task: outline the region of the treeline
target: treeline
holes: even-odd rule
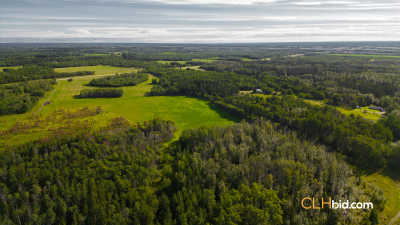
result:
[[[214,63],[208,63],[201,66],[205,69],[223,72],[229,70],[241,74],[256,75],[264,72],[268,72],[275,75],[286,75],[299,76],[309,74],[318,75],[322,75],[327,72],[358,74],[364,72],[387,73],[399,73],[400,65],[400,60],[395,58],[393,59],[373,58],[367,57],[348,57],[338,56],[319,54],[315,54],[311,56],[303,56],[291,57],[288,55],[279,57],[277,53],[274,57],[269,60],[242,62],[237,62],[221,61]]]
[[[80,76],[91,75],[95,73],[92,71],[88,71],[68,72],[58,73],[54,71],[54,69],[48,67],[38,66],[25,66],[19,69],[10,69],[5,72],[0,72],[0,84],[1,84],[24,81],[44,79],[48,79],[65,77]]]
[[[0,85],[0,115],[20,113],[24,113],[30,110],[39,100],[39,99],[45,95],[45,92],[51,90],[56,82],[55,80],[39,80],[37,81],[31,81],[12,84]]]
[[[389,143],[394,140],[397,140],[398,132],[393,139],[393,133],[396,129],[391,129],[383,122],[374,123],[366,120],[358,116],[345,116],[332,107],[328,106],[324,107],[314,106],[307,104],[303,101],[292,96],[275,96],[267,98],[246,95],[244,96],[233,96],[214,101],[214,103],[228,111],[242,118],[253,120],[259,116],[278,123],[283,127],[287,127],[296,131],[304,137],[329,146],[332,150],[346,155],[349,161],[360,168],[372,171],[376,171],[385,168],[393,158],[389,157],[391,150]]]
[[[41,65],[50,67],[55,68],[69,67],[86,66],[107,65],[121,67],[131,67],[144,68],[148,66],[148,65],[155,64],[155,65],[158,63],[152,63],[144,61],[128,60],[123,58],[119,56],[105,56],[103,57],[75,57],[66,59],[56,62],[51,61],[40,64]]]
[[[98,88],[94,89],[84,89],[80,91],[80,94],[75,96],[77,98],[117,98],[122,96],[123,95],[123,91],[122,89],[112,88]]]
[[[130,86],[134,86],[140,83],[144,82],[148,79],[148,75],[144,73],[127,73],[123,74],[117,74],[113,76],[108,76],[94,79],[89,82],[88,86],[107,87],[115,87]]]
[[[151,90],[150,95],[182,95],[199,97],[216,96],[229,96],[237,93],[241,90],[252,90],[256,85],[256,80],[245,76],[241,76],[236,74],[227,72],[224,73],[201,71],[166,69],[148,69],[148,71],[159,78],[159,80],[153,80],[153,84],[155,84]]]
[[[293,134],[280,132],[269,122],[257,121],[253,124],[242,123],[229,127],[185,131],[178,142],[169,145],[168,149],[162,149],[163,143],[170,141],[175,130],[171,122],[156,120],[136,125],[130,124],[120,117],[106,127],[93,132],[78,130],[72,134],[59,134],[18,147],[0,152],[0,223],[5,225],[12,224],[81,224],[85,225],[102,224],[178,224],[235,224],[258,225],[302,224],[306,225],[351,224],[378,225],[376,213],[383,208],[384,201],[373,187],[362,189],[366,184],[359,184],[351,169],[342,161],[318,146],[298,140]],[[371,211],[350,210],[345,214],[338,210],[301,210],[300,200],[305,196],[325,197],[332,196],[338,200],[373,199],[375,208]]]
[[[284,83],[278,82],[279,89],[304,97],[315,99],[323,98],[329,101],[329,104],[348,107],[365,106],[372,104],[381,106],[390,111],[396,108],[400,107],[400,98],[397,97],[400,92],[400,81],[399,77],[400,65],[400,60],[396,59],[371,58],[367,57],[348,57],[325,55],[320,55],[316,56],[286,57],[275,57],[271,60],[261,61],[239,62],[220,61],[201,65],[202,69],[221,72],[230,71],[256,78],[267,85],[266,89],[271,88],[268,81],[263,82],[264,77],[270,80],[291,80],[296,82]],[[268,78],[272,76],[277,78]]]

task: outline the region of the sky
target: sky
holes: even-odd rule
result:
[[[0,42],[55,42],[59,41],[68,42],[123,42],[146,43],[218,43],[281,42],[368,41],[400,41],[400,0],[238,0],[0,0]]]

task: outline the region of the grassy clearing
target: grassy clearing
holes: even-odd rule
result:
[[[4,69],[18,69],[23,67],[21,66],[8,66],[4,67],[0,67],[0,72],[3,72]]]
[[[111,54],[109,53],[86,53],[88,54],[84,54],[84,56],[108,56]]]
[[[317,100],[305,99],[304,99],[304,103],[305,102],[311,105],[317,106],[321,106],[321,107],[325,105],[326,104],[322,101]]]
[[[382,118],[383,114],[380,112],[376,110],[369,109],[368,107],[362,107],[358,109],[347,109],[339,107],[337,107],[337,110],[346,115],[351,115],[360,116],[364,118],[375,122]]]
[[[182,65],[183,65],[187,62],[185,61],[173,61],[161,60],[156,61],[161,64],[168,65],[169,65],[173,62],[178,63]]]
[[[124,73],[135,72],[139,70],[136,68],[112,67],[114,66],[97,65],[99,66],[86,66],[76,67],[56,68],[55,71],[58,72],[69,72],[88,71],[94,71],[95,73],[95,75],[108,75],[118,73]]]
[[[205,71],[205,70],[200,68],[200,66],[184,66],[186,67],[181,67],[181,69],[188,69],[201,71]]]
[[[384,210],[380,215],[380,224],[388,224],[400,211],[400,182],[396,182],[391,178],[377,173],[363,177],[364,181],[370,184],[373,184],[381,189],[386,200],[386,204]],[[400,224],[400,220],[396,220],[391,224]]]
[[[372,121],[375,122],[382,118],[383,114],[383,113],[377,110],[373,110],[368,108],[369,107],[363,107],[356,109],[348,109],[341,107],[335,107],[338,111],[347,116],[353,115],[356,116],[360,116],[364,118]],[[304,101],[309,104],[317,106],[322,106],[326,105],[326,103],[322,101],[305,99]]]
[[[243,57],[242,56],[241,61],[246,62],[256,61],[254,59],[246,58],[247,57]]]
[[[104,73],[110,73],[132,71],[136,69],[132,68],[113,68],[113,71],[108,67],[100,66],[95,67],[80,67],[80,70],[90,70],[96,68],[96,75],[74,78],[72,82],[62,79],[58,80],[54,90],[50,91],[30,112],[18,115],[14,115],[0,116],[0,130],[4,130],[8,129],[16,124],[16,122],[25,123],[32,121],[32,117],[39,116],[44,119],[56,111],[64,109],[69,110],[76,111],[86,107],[92,108],[101,107],[104,113],[89,118],[99,127],[105,125],[110,119],[121,116],[132,122],[140,122],[157,118],[165,119],[174,121],[178,129],[177,136],[185,129],[197,128],[203,126],[229,125],[234,123],[234,119],[214,108],[206,101],[198,99],[181,96],[164,96],[146,97],[145,93],[149,92],[151,88],[151,81],[153,77],[150,74],[148,81],[133,87],[123,87],[124,95],[120,98],[108,99],[104,98],[84,99],[76,99],[72,96],[79,94],[80,90],[91,87],[85,86],[90,80]],[[45,133],[51,126],[55,126],[58,124],[51,124],[48,126],[40,127],[27,134],[14,135],[13,138],[1,141],[14,144],[20,143],[24,140],[30,140],[35,139]],[[79,68],[63,68],[62,71],[79,71]],[[47,106],[42,104],[47,101],[51,101]]]
[[[199,62],[207,63],[211,63],[215,62],[219,60],[219,58],[215,57],[211,58],[205,59],[192,59],[192,61]]]
[[[210,63],[215,62],[219,60],[219,58],[215,57],[211,57],[213,58],[201,59],[192,59],[191,61],[197,62]],[[163,64],[170,65],[172,62],[181,64],[182,65],[186,64],[189,61],[175,61],[161,60],[156,61],[161,64]]]

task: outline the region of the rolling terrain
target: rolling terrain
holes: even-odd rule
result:
[[[55,88],[43,97],[39,102],[30,112],[23,114],[6,115],[0,117],[0,130],[7,130],[15,128],[16,123],[20,124],[45,123],[43,122],[37,122],[44,118],[56,116],[53,113],[62,110],[77,111],[87,107],[93,109],[100,107],[102,111],[99,115],[91,116],[85,119],[90,120],[99,127],[108,123],[110,119],[121,116],[132,122],[141,122],[157,118],[174,121],[178,129],[177,136],[184,130],[204,126],[212,127],[218,125],[222,126],[232,124],[234,119],[225,113],[217,111],[206,101],[194,98],[179,96],[156,96],[148,97],[144,95],[151,90],[151,81],[154,77],[150,75],[147,81],[136,86],[123,88],[124,94],[121,98],[113,99],[95,98],[97,99],[78,99],[74,98],[82,89],[91,88],[86,86],[93,78],[118,73],[138,71],[136,68],[122,68],[107,66],[89,66],[83,67],[58,68],[57,71],[62,72],[72,72],[86,70],[95,71],[95,75],[78,77],[74,77],[71,82],[66,78],[62,78],[58,79]],[[20,144],[26,141],[35,139],[46,136],[51,130],[63,124],[58,123],[51,123],[45,126],[34,126],[29,129],[14,133],[10,136],[2,136],[2,147],[9,145]]]

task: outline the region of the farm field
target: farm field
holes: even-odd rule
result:
[[[78,67],[57,69],[60,71],[67,71],[92,70],[96,71],[96,75],[79,77],[75,77],[71,83],[65,79],[58,79],[56,87],[43,98],[39,102],[30,112],[23,114],[0,116],[0,130],[5,130],[11,128],[18,121],[28,123],[38,116],[42,118],[50,117],[54,117],[54,112],[62,109],[76,111],[86,107],[93,109],[101,107],[103,113],[89,118],[99,127],[106,124],[111,119],[121,116],[132,122],[140,122],[157,118],[174,121],[178,129],[176,135],[178,136],[183,130],[205,126],[228,125],[233,123],[233,119],[225,114],[215,111],[211,105],[206,101],[198,99],[181,96],[162,96],[146,97],[145,95],[152,87],[150,83],[153,78],[150,74],[148,81],[133,87],[123,87],[124,93],[121,98],[105,99],[106,98],[84,99],[75,99],[73,96],[79,94],[80,90],[90,88],[85,86],[90,80],[105,73],[128,72],[136,71],[135,68],[114,68],[103,66],[98,66],[94,67]],[[52,128],[51,125],[36,129],[31,129],[29,133],[23,133],[4,140],[5,144],[12,144],[19,143],[23,140],[31,140],[46,135],[47,131]],[[44,102],[51,102],[46,106]]]
[[[156,61],[161,64],[165,64],[168,65],[172,63],[173,62],[178,63],[182,65],[183,65],[187,62],[185,61],[173,61],[161,60]]]
[[[396,181],[389,177],[383,175],[379,173],[375,173],[364,177],[363,178],[365,182],[374,184],[378,187],[383,191],[383,195],[386,200],[386,204],[384,209],[380,216],[381,225],[382,224],[395,225],[400,224],[400,185],[399,181]]]
[[[214,58],[202,59],[193,59],[190,61],[196,62],[211,63],[219,60],[219,58],[213,57]],[[173,62],[175,63],[179,63],[179,64],[183,65],[187,62],[189,61],[182,61],[184,60],[178,61],[161,60],[156,61],[161,64],[168,64],[168,65]]]
[[[69,72],[88,71],[94,71],[95,73],[95,75],[109,75],[117,73],[124,73],[135,72],[139,70],[135,68],[115,67],[102,65],[98,65],[96,66],[88,66],[74,67],[56,68],[55,71],[58,72]]]

